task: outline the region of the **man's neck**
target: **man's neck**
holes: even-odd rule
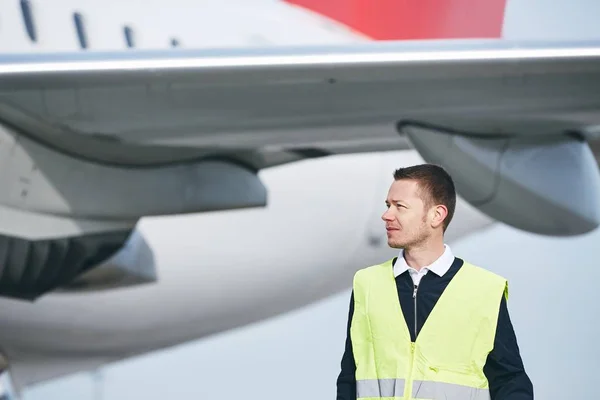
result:
[[[443,240],[441,241],[437,241],[433,243],[428,243],[408,249],[405,249],[403,253],[407,264],[412,268],[419,271],[424,267],[430,265],[435,261],[442,256],[445,250]]]

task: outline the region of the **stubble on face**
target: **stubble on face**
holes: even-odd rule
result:
[[[417,182],[409,180],[401,180],[394,182],[390,188],[386,202],[388,208],[382,217],[384,219],[388,236],[388,245],[392,248],[403,249],[407,249],[418,246],[427,241],[430,234],[427,225],[427,202],[423,197]]]

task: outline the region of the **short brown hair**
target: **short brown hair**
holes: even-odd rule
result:
[[[452,219],[454,214],[456,203],[456,193],[454,183],[450,175],[441,166],[433,164],[423,164],[397,169],[394,173],[394,178],[396,181],[401,180],[414,180],[418,182],[419,187],[423,200],[427,206],[442,204],[448,209],[448,214],[443,223],[444,231],[446,230]]]

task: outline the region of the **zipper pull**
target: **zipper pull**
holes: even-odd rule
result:
[[[418,286],[419,285],[414,285],[413,295],[413,299],[415,299],[417,294]]]

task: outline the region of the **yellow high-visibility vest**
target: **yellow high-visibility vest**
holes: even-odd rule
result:
[[[415,342],[412,341],[400,304],[391,260],[384,263],[360,270],[356,273],[353,284],[354,296],[354,311],[351,323],[351,338],[356,367],[356,380],[357,398],[363,400],[399,399],[432,400],[490,400],[488,381],[482,370],[493,347],[500,304],[503,295],[508,296],[508,287],[506,279],[488,271],[465,262],[447,286],[428,317]]]

